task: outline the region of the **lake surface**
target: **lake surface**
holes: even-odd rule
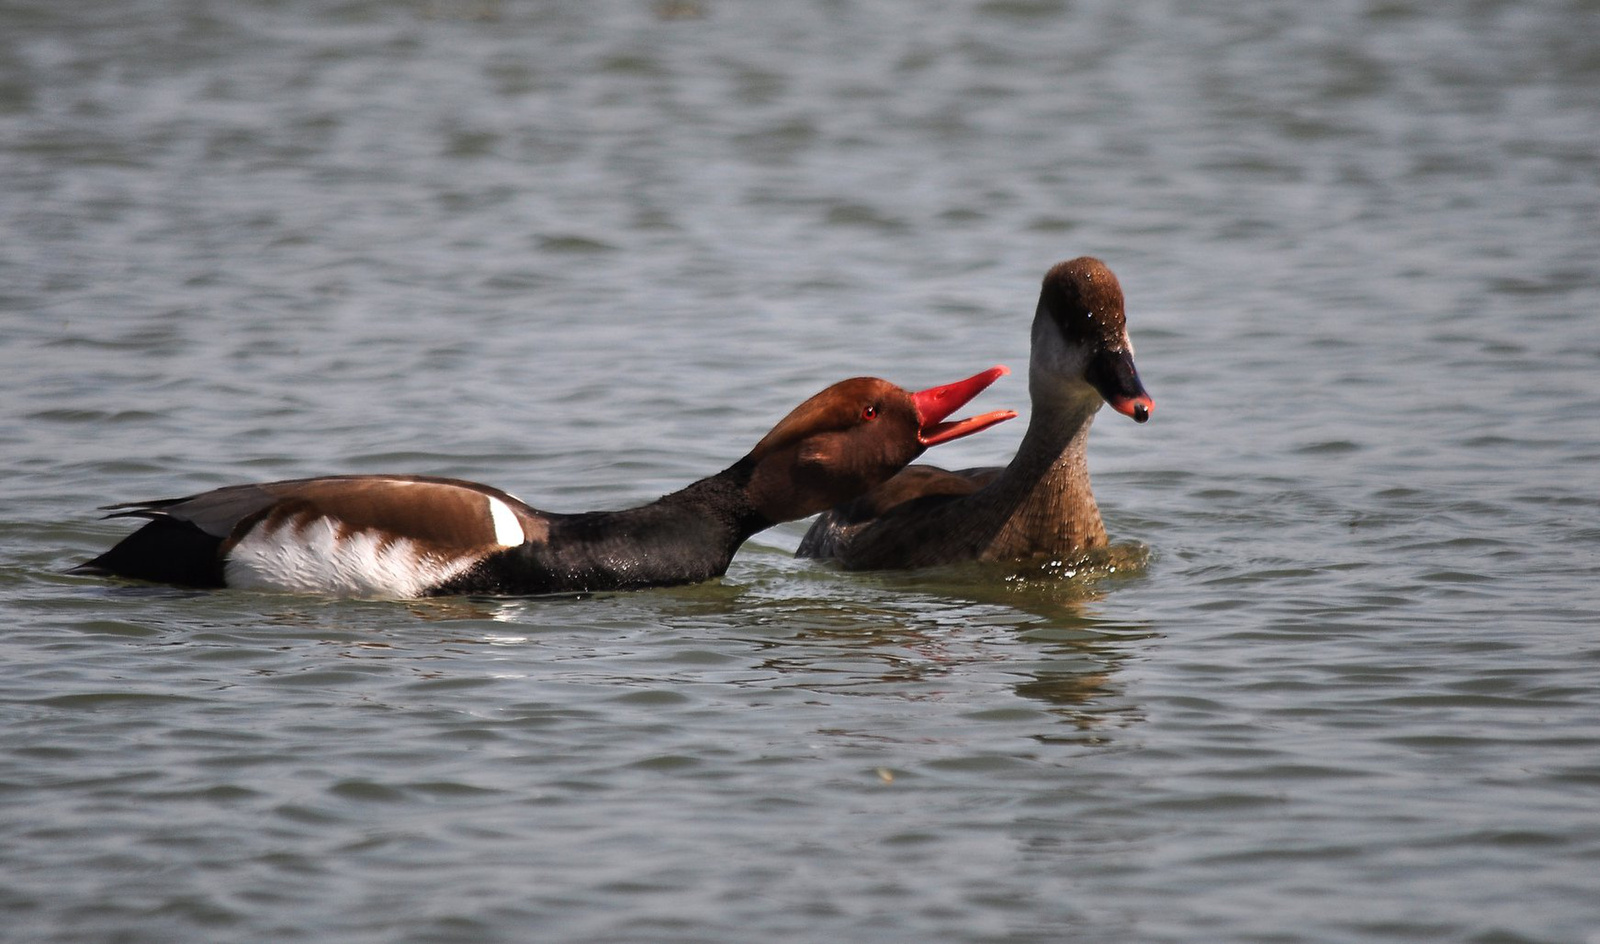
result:
[[[66,3],[10,0],[0,10],[0,659],[0,940],[146,942],[1600,942],[1600,55],[1600,5],[1590,0],[1181,4],[1076,0],[541,3],[498,0]],[[1004,362],[1017,369],[975,405],[1025,409],[1028,326],[1043,271],[1085,253],[1118,271],[1155,416],[1143,427],[1102,410],[1091,443],[1096,492],[1126,566],[1107,576],[1010,565],[857,576],[791,557],[804,522],[758,535],[717,583],[600,598],[365,602],[138,587],[63,574],[129,531],[94,508],[252,480],[379,470],[463,476],[498,485],[552,511],[624,507],[725,467],[793,405],[833,380],[864,373],[925,387]],[[930,454],[946,465],[999,464],[1014,451],[1025,419]]]

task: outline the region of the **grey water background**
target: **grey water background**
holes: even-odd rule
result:
[[[727,941],[1600,942],[1600,5],[1591,0],[1146,3],[1087,0],[692,2],[4,2],[0,13],[0,933],[4,941]],[[62,574],[129,530],[94,507],[266,478],[388,470],[470,476],[557,511],[627,506],[724,467],[805,395],[856,373],[926,386],[1004,361],[1018,370],[975,405],[1024,409],[1028,324],[1040,275],[1055,260],[1098,254],[1122,276],[1140,367],[1158,407],[1144,427],[1103,410],[1091,440],[1095,486],[1115,541],[1142,565],[1091,578],[1024,566],[856,576],[790,557],[804,523],[758,535],[718,583],[596,598],[371,603],[124,586]],[[928,456],[953,465],[999,463],[1014,450],[1024,419]]]

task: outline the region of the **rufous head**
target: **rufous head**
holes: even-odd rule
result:
[[[1003,410],[951,422],[945,419],[1009,370],[999,365],[967,379],[913,393],[878,378],[855,378],[834,384],[801,404],[780,421],[745,458],[754,465],[749,491],[758,510],[772,522],[797,520],[859,495],[888,479],[930,446],[962,438],[1014,417],[1015,411]]]

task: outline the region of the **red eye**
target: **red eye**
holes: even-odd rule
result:
[[[875,405],[867,405],[862,412],[862,419],[870,421],[876,418],[878,414],[878,407]]]

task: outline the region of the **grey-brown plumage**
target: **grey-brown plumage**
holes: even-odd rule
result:
[[[1084,256],[1055,266],[1045,276],[1033,324],[1029,382],[1033,411],[1027,431],[1015,457],[1007,467],[949,471],[922,465],[910,466],[880,486],[819,516],[802,541],[797,556],[834,559],[849,569],[911,568],[969,560],[1016,560],[1038,556],[1071,557],[1107,544],[1107,535],[1090,486],[1086,448],[1092,419],[1102,402],[1143,423],[1154,406],[1138,377],[1126,331],[1122,291],[1116,278],[1101,261]]]

